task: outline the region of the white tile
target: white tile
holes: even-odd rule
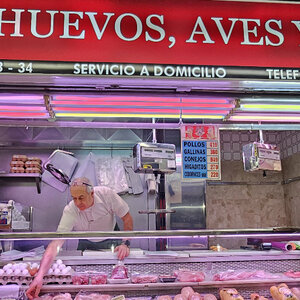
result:
[[[270,134],[268,137],[268,141],[271,143],[275,143],[276,141],[276,136],[274,134]]]
[[[297,149],[297,145],[293,145],[293,154],[297,153],[298,152]]]
[[[241,154],[239,153],[233,153],[233,160],[239,161],[240,159],[241,161]]]
[[[295,135],[292,136],[292,141],[293,145],[296,144],[297,140],[297,136]]]
[[[250,136],[250,141],[252,141],[253,142],[258,140],[258,133],[251,133]]]
[[[238,143],[233,143],[233,147],[232,148],[233,152],[236,152],[240,151],[240,144]]]
[[[224,133],[223,136],[223,141],[226,141],[224,142],[228,141],[227,142],[230,141],[230,134],[228,133]]]
[[[226,152],[231,152],[231,144],[229,143],[223,143],[223,151]]]
[[[241,137],[241,141],[245,142],[249,141],[249,135],[247,134],[242,134]]]
[[[228,160],[227,161],[231,160],[231,153],[224,153],[224,160]]]
[[[236,142],[240,140],[240,137],[238,133],[233,133],[232,136],[232,141],[235,141]]]

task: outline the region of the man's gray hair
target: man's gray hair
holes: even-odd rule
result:
[[[73,179],[70,185],[70,187],[75,186],[85,186],[88,193],[91,193],[93,190],[93,185],[91,181],[86,177],[81,177]]]

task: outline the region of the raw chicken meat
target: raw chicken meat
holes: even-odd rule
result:
[[[107,282],[107,274],[103,273],[92,273],[91,272],[90,277],[91,284],[106,284]]]
[[[52,300],[52,296],[48,295],[43,295],[43,296],[36,298],[33,299],[35,300]]]
[[[181,289],[181,294],[184,295],[188,300],[189,298],[194,292],[194,290],[190,287],[185,287]]]
[[[189,298],[189,300],[203,300],[203,296],[202,296],[198,293],[196,292],[192,294]]]
[[[300,272],[295,272],[292,270],[290,270],[284,273],[284,275],[285,275],[292,278],[300,278]]]
[[[217,298],[212,294],[206,294],[203,296],[203,300],[217,300]]]
[[[92,293],[87,295],[83,294],[78,294],[75,298],[74,300],[110,300],[111,298],[111,296],[109,295],[103,295],[96,293]]]
[[[177,280],[181,282],[200,282],[204,280],[205,278],[205,276],[203,272],[199,271],[179,271],[177,276]]]
[[[255,271],[249,270],[226,270],[228,271],[220,272],[218,273],[213,276],[213,280],[218,281],[236,280],[257,279],[257,278],[261,279],[265,279],[280,278],[280,275],[278,275],[266,272],[263,270],[253,270]]]
[[[63,293],[65,294],[60,294],[53,297],[52,300],[72,300],[72,298],[70,294],[68,293]]]
[[[188,300],[188,296],[187,298],[186,295],[182,294],[177,294],[174,298],[174,300]]]
[[[251,299],[252,300],[268,300],[268,298],[266,298],[263,296],[258,295],[260,294],[254,293],[250,295]]]
[[[171,296],[167,295],[161,295],[163,296],[159,296],[158,295],[157,300],[172,300]]]
[[[84,273],[75,273],[72,277],[72,283],[75,285],[88,285],[89,283],[89,275]]]
[[[114,279],[124,279],[128,278],[128,269],[123,265],[118,265],[114,267],[112,271],[111,278]]]
[[[152,274],[135,274],[131,276],[131,282],[134,283],[156,283],[158,280],[158,275]]]
[[[68,293],[63,293],[65,294],[60,294],[56,295],[48,294],[42,296],[34,299],[35,300],[72,300],[72,298],[70,294]]]

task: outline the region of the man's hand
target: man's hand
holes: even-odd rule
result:
[[[122,260],[129,255],[130,251],[129,247],[123,244],[121,245],[120,245],[115,248],[115,252],[119,252],[117,254],[119,260]]]
[[[29,287],[27,291],[26,292],[26,296],[31,300],[37,298],[40,292],[40,290],[43,284],[43,276],[41,276],[37,275],[32,282]]]

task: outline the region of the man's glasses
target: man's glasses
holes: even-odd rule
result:
[[[82,186],[83,185],[88,186],[92,188],[94,187],[91,185],[91,184],[83,182],[75,182],[70,185],[72,186]]]

